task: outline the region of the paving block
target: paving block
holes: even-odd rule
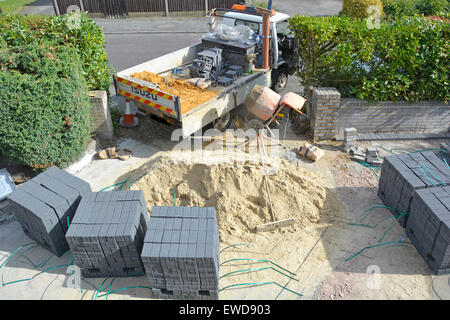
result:
[[[84,277],[114,277],[131,276],[145,271],[140,257],[143,249],[144,237],[152,237],[157,230],[159,235],[163,230],[152,229],[151,232],[147,232],[148,219],[146,205],[142,191],[111,191],[92,193],[82,199],[66,235],[67,241],[74,256],[74,264],[80,267]]]
[[[443,187],[438,187],[419,189],[414,191],[410,212],[405,231],[411,241],[434,274],[446,274],[450,273],[450,185]]]
[[[227,87],[233,84],[234,80],[233,78],[223,77],[219,77],[217,82],[219,86]]]
[[[384,158],[379,182],[378,195],[385,205],[395,208],[402,212],[410,212],[414,191],[422,189],[431,188],[450,185],[450,170],[442,160],[434,153],[430,151],[424,152],[410,153],[388,156]],[[406,226],[409,215],[404,215],[398,220],[402,228]]]
[[[72,221],[73,217],[82,197],[89,195],[91,192],[90,184],[72,175],[67,172],[56,167],[52,167],[27,182],[10,194],[8,196],[9,201],[11,208],[26,234],[38,243],[56,255],[59,256],[63,255],[69,248],[65,235],[68,229],[68,221]]]
[[[197,300],[218,299],[219,249],[219,240],[216,214],[214,208],[182,207],[156,207],[152,208],[151,216],[148,226],[148,231],[145,237],[141,258],[150,284],[154,291],[156,298],[175,299],[193,299]],[[162,225],[163,229],[156,229]]]
[[[242,76],[243,74],[243,70],[242,66],[237,65],[233,65],[229,67],[229,70],[235,71],[237,73],[238,77]]]

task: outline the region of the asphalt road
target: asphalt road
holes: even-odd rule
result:
[[[199,42],[201,34],[180,34],[173,33],[169,34],[106,34],[106,50],[110,63],[117,72],[160,56]]]

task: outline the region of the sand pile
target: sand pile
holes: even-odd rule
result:
[[[245,241],[256,226],[264,223],[271,222],[270,206],[266,190],[263,183],[263,173],[260,167],[252,164],[236,166],[228,164],[221,164],[210,166],[199,164],[175,164],[169,159],[161,158],[141,180],[131,188],[135,190],[143,190],[150,210],[154,205],[174,205],[174,188],[177,187],[177,206],[208,206],[215,207],[218,217],[220,236],[223,242],[230,235],[239,236]],[[329,191],[326,184],[315,174],[302,169],[283,160],[277,173],[268,177],[268,181],[276,220],[293,217],[296,221],[295,225],[275,232],[292,232],[318,222],[322,214],[329,213],[335,213],[338,209],[338,200],[334,194]]]
[[[181,80],[174,79],[170,77],[163,77],[157,74],[152,73],[150,72],[145,71],[132,74],[131,73],[131,77],[139,79],[153,83],[159,85],[161,91],[180,97],[181,110],[182,114],[184,114],[198,106],[199,106],[218,95],[215,92],[208,90],[198,88],[190,85]]]

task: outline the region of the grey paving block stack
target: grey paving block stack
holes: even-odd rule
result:
[[[406,233],[420,254],[424,259],[434,274],[446,274],[450,273],[450,186],[445,187],[438,187],[416,190],[411,205],[411,212],[406,225]]]
[[[356,141],[358,140],[357,133],[357,129],[355,128],[345,128],[344,131],[344,147],[349,147],[354,146]]]
[[[214,208],[184,207],[153,207],[147,233],[144,242],[144,246],[141,256],[154,296],[158,298],[173,299],[206,300],[213,300],[218,299],[219,249],[218,225]]]
[[[445,186],[450,185],[450,168],[430,150],[425,152],[409,153],[389,156],[385,157],[383,162],[378,191],[378,195],[385,205],[392,207],[403,212],[410,212],[411,203],[414,191],[417,190],[439,186]],[[409,215],[404,215],[398,220],[401,226],[405,228]],[[394,215],[400,214],[392,210]]]
[[[450,165],[450,142],[444,142],[440,144],[440,149],[441,149],[437,154],[438,157],[444,161],[449,165]]]
[[[72,175],[67,172],[56,167],[51,167],[34,178],[28,181],[9,195],[8,196],[10,207],[26,234],[35,241],[56,255],[61,257],[69,248],[65,236],[68,229],[67,219],[72,220],[81,198],[91,193],[91,189],[89,183]]]
[[[224,76],[233,80],[233,82],[236,81],[239,76],[237,71],[233,70],[229,70],[225,72]]]
[[[111,191],[93,193],[83,198],[79,205],[74,218],[66,235],[67,241],[73,254],[74,262],[80,269],[84,277],[116,277],[136,275],[144,272],[140,256],[149,219],[144,196],[142,191]]]
[[[445,151],[447,155],[450,155],[450,142],[443,142],[440,144],[440,148]]]
[[[234,80],[232,78],[224,77],[219,77],[217,82],[219,86],[221,86],[226,87],[231,85],[231,83],[232,85]]]
[[[228,69],[236,72],[238,77],[241,77],[243,74],[243,70],[242,66],[237,65],[233,65],[228,68]]]

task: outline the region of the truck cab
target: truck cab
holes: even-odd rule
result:
[[[279,92],[286,88],[288,81],[288,76],[294,74],[297,68],[298,64],[297,44],[288,27],[289,23],[289,16],[285,14],[276,12],[270,19],[270,30],[271,36],[270,49],[272,76],[272,90]],[[240,25],[244,25],[249,27],[262,38],[262,16],[244,12],[237,12],[235,10],[224,13],[222,23],[228,26],[232,27]]]

